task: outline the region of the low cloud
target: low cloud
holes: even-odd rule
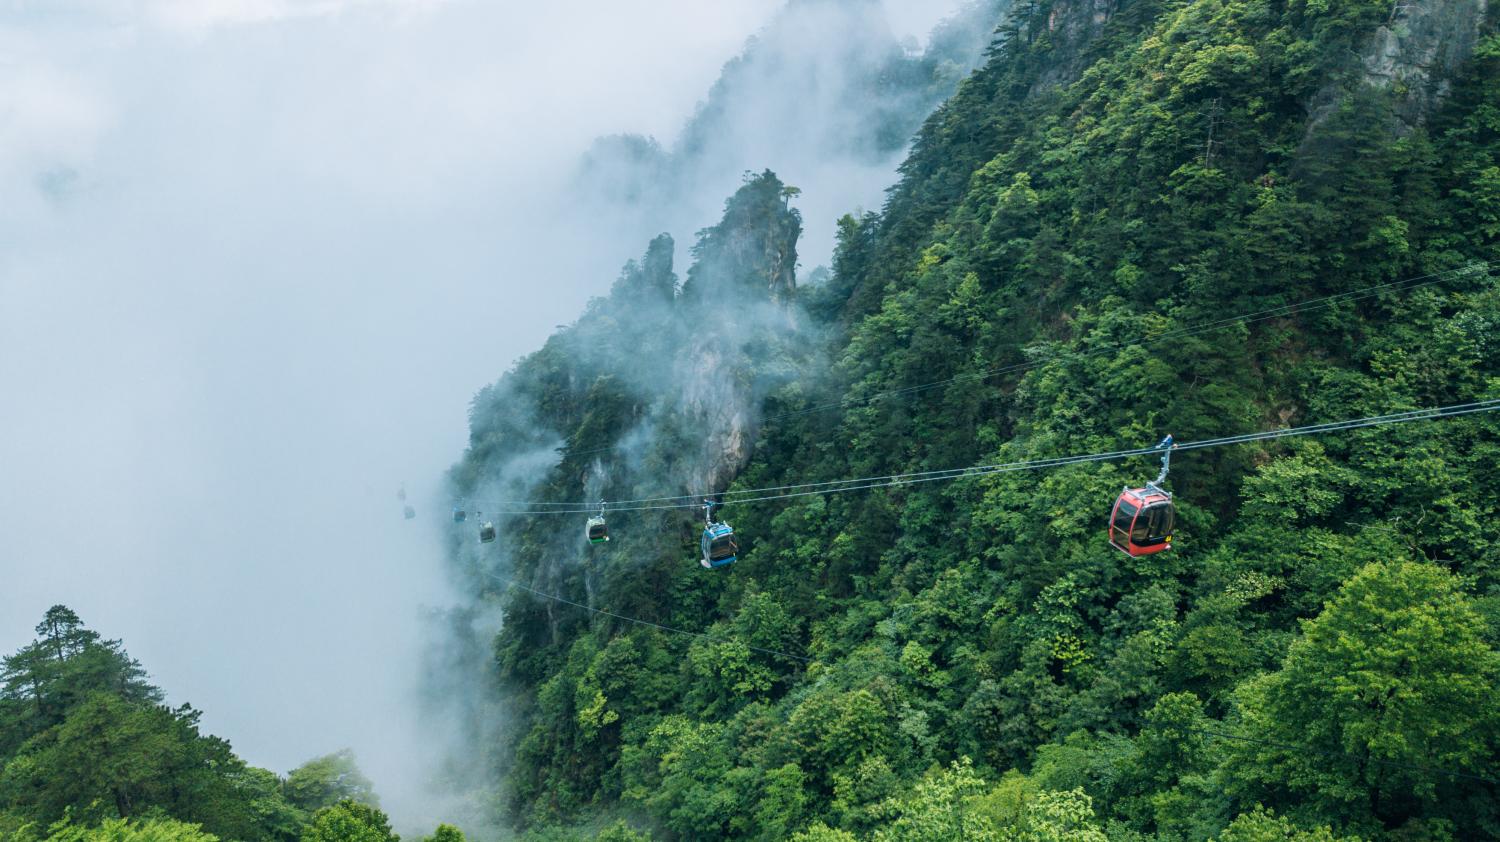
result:
[[[465,408],[475,392],[602,292],[647,239],[570,192],[577,161],[599,135],[622,132],[673,139],[724,64],[777,9],[773,0],[529,4],[523,7],[464,0],[282,0],[95,2],[13,3],[0,18],[0,274],[0,578],[0,650],[14,651],[49,605],[64,602],[142,661],[172,700],[202,707],[205,729],[228,738],[248,761],[284,772],[307,758],[351,745],[399,821],[426,820],[418,716],[429,609],[455,603],[444,569],[442,474],[466,445]],[[799,186],[820,185],[820,218],[854,202],[833,196],[849,167],[877,202],[884,163],[831,161]],[[705,214],[644,223],[690,244],[695,228],[712,223],[729,188],[714,180],[691,195]],[[419,518],[404,522],[394,491],[404,481]],[[808,218],[809,228],[831,233],[832,220]],[[482,635],[494,618],[467,619]]]

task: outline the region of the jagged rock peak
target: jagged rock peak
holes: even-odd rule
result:
[[[718,224],[699,232],[699,239],[693,250],[695,261],[683,286],[683,297],[691,303],[708,304],[717,301],[744,303],[767,300],[779,303],[789,302],[795,291],[796,246],[801,230],[801,214],[790,206],[790,200],[801,191],[785,184],[771,171],[767,170],[757,175],[748,175],[745,182],[726,203],[724,216]]]
[[[611,291],[612,296],[634,300],[672,303],[677,293],[677,278],[673,271],[674,240],[669,234],[663,233],[654,238],[650,243],[644,256],[640,262],[633,260],[627,262]]]

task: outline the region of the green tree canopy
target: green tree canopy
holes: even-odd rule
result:
[[[201,828],[202,833],[239,842],[292,842],[300,836],[308,814],[285,801],[280,778],[266,770],[249,767],[233,753],[227,741],[199,732],[200,713],[187,705],[172,708],[162,705],[162,691],[146,682],[144,669],[125,653],[121,644],[86,628],[76,613],[61,604],[48,610],[36,628],[37,639],[6,659],[0,675],[0,835],[26,825],[33,834],[44,827],[71,834],[177,834],[189,825],[152,822],[167,817]]]
[[[21,742],[57,724],[93,693],[106,692],[130,702],[157,703],[163,699],[161,691],[146,681],[144,669],[124,652],[119,640],[104,640],[98,633],[86,628],[77,614],[64,605],[51,606],[36,627],[37,640],[0,661],[0,758],[15,751]]]
[[[198,733],[199,713],[187,706],[174,709],[131,702],[109,693],[95,692],[61,723],[29,740],[0,773],[0,795],[15,809],[37,821],[50,822],[69,814],[86,821],[135,817],[157,809],[178,818],[202,823],[210,833],[237,838],[259,838],[261,834],[243,786],[248,769],[223,740]]]
[[[335,804],[344,800],[350,800],[378,807],[379,803],[371,782],[359,769],[353,751],[344,749],[339,751],[307,761],[289,774],[282,789],[288,801],[299,808],[312,812]]]
[[[452,825],[444,823],[440,823],[433,833],[423,838],[423,842],[465,842],[465,836],[461,830]]]
[[[1432,563],[1402,561],[1369,564],[1357,572],[1289,649],[1281,669],[1249,682],[1239,695],[1245,730],[1258,741],[1235,744],[1226,768],[1247,795],[1290,805],[1306,800],[1320,805],[1326,818],[1358,827],[1390,825],[1408,816],[1443,811],[1443,799],[1455,799],[1483,783],[1455,775],[1492,773],[1500,725],[1493,701],[1500,657],[1486,641],[1487,625],[1455,577]]]
[[[1299,828],[1286,818],[1277,816],[1258,804],[1252,811],[1236,817],[1220,835],[1214,838],[1214,842],[1360,842],[1356,837],[1336,837],[1326,825],[1309,831]]]
[[[301,837],[303,842],[399,842],[400,837],[391,830],[388,817],[376,807],[368,804],[346,799],[318,811]]]
[[[201,826],[170,819],[153,818],[141,820],[110,819],[92,827],[63,822],[53,825],[45,838],[45,842],[218,842],[219,838],[202,830]]]

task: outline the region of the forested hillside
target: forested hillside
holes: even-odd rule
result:
[[[121,644],[87,628],[73,610],[59,604],[45,612],[33,643],[4,658],[0,676],[0,839],[9,842],[214,842],[221,839],[249,842],[398,842],[371,786],[347,751],[311,760],[284,777],[244,763],[224,740],[199,731],[200,712],[187,705],[163,705],[164,692],[147,681],[145,669],[125,652]],[[428,842],[464,842],[459,830],[442,824]]]
[[[799,287],[795,265],[801,220],[795,190],[769,171],[747,177],[718,224],[699,233],[681,284],[665,237],[626,267],[610,293],[473,401],[470,448],[453,471],[452,557],[481,601],[502,605],[505,625],[493,643],[492,714],[505,720],[482,746],[502,814],[541,839],[613,839],[1450,840],[1500,838],[1500,418],[1485,414],[1182,452],[1169,475],[1180,518],[1172,551],[1136,558],[1112,549],[1103,533],[1116,494],[1155,475],[1156,459],[1142,456],[756,501],[758,489],[1150,447],[1169,432],[1180,442],[1500,398],[1500,36],[1487,6],[1468,0],[1200,0],[1118,3],[1057,0],[1018,7],[999,30],[986,62],[925,122],[882,212],[842,218],[830,276]],[[713,571],[698,566],[702,495],[717,495],[739,541],[739,562]],[[582,528],[594,500],[604,500],[612,540],[590,546]],[[499,540],[481,544],[474,529],[494,520]]]

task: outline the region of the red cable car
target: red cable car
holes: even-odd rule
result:
[[[1133,557],[1148,555],[1171,549],[1175,512],[1172,495],[1160,487],[1169,470],[1170,451],[1174,447],[1172,436],[1168,435],[1157,447],[1165,450],[1162,457],[1162,469],[1157,478],[1142,488],[1125,488],[1115,502],[1108,524],[1108,538],[1111,545]]]

